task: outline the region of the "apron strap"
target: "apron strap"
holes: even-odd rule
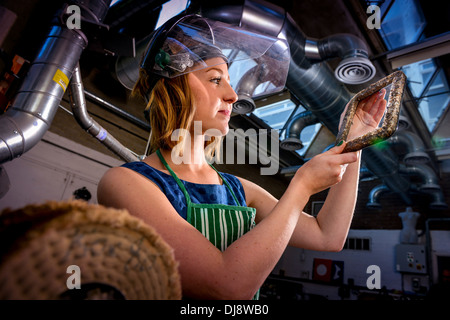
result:
[[[173,171],[165,160],[161,153],[160,152],[159,148],[156,152],[160,160],[166,168],[170,173],[175,180],[182,191],[186,199],[187,205],[188,206],[190,205],[191,201],[190,197],[184,185],[181,181]]]
[[[231,187],[227,181],[215,167],[211,164],[209,164],[217,173],[220,177],[230,192],[235,201],[237,205],[237,206],[241,206],[236,196]]]
[[[159,149],[156,152],[160,160],[175,180],[185,196],[187,202],[191,204],[191,200],[189,195],[184,185],[167,163],[161,153]],[[231,187],[227,181],[220,173],[212,164],[209,164],[217,173],[224,183],[231,194],[237,205],[237,206],[241,206],[236,196]]]

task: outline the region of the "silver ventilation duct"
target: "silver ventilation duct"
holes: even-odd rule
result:
[[[245,114],[253,112],[255,110],[256,106],[252,98],[252,95],[259,83],[264,82],[264,78],[267,76],[268,70],[263,64],[257,64],[256,66],[247,71],[244,75],[240,80],[236,88],[236,92],[238,93],[238,99],[233,105],[233,112],[240,114]]]
[[[252,112],[256,109],[256,105],[254,101],[249,94],[241,93],[240,94],[239,92],[237,101],[233,104],[232,111],[238,114],[247,114]]]
[[[88,44],[88,40],[82,31],[77,29],[68,29],[65,25],[61,24],[52,27],[29,70],[27,75],[7,112],[0,116],[0,163],[12,160],[26,152],[39,142],[50,126],[77,64],[83,51]],[[87,20],[98,22],[102,21],[109,7],[110,0],[101,0],[83,1],[72,1],[84,10],[81,11],[87,16]]]
[[[59,26],[54,26],[41,48],[11,106],[6,113],[0,116],[0,162],[10,161],[26,152],[39,142],[49,128],[72,75],[73,70],[80,57],[83,50],[87,45],[87,40],[83,34],[77,30],[72,30]]]
[[[397,130],[399,131],[408,129],[410,127],[410,123],[409,119],[405,116],[400,114],[399,117],[398,125],[398,129]]]
[[[372,79],[375,73],[375,69],[368,59],[368,52],[365,44],[355,36],[346,34],[333,35],[324,39],[318,40],[307,38],[286,11],[279,6],[264,1],[252,0],[246,0],[239,4],[231,4],[202,6],[201,13],[205,17],[244,27],[257,32],[285,39],[290,45],[291,59],[286,87],[312,114],[334,134],[337,134],[340,116],[347,103],[353,96],[341,82],[352,83],[360,83]],[[398,155],[386,144],[384,149],[374,146],[365,149],[362,154],[362,159],[369,171],[381,179],[386,187],[399,195],[406,204],[411,204],[411,199],[408,193],[411,186],[411,181],[399,172]],[[128,59],[127,63],[119,58],[117,74],[122,83],[126,82],[121,75],[126,75],[129,88],[137,80],[138,70],[138,59]],[[338,68],[334,73],[325,61],[334,57],[342,59]],[[243,82],[248,87],[247,94],[242,96],[247,100],[255,88]],[[249,75],[244,75],[249,79],[253,78]],[[243,101],[247,104],[253,101]],[[288,167],[284,171],[290,171]]]
[[[417,164],[413,166],[400,165],[398,170],[400,174],[411,177],[414,176],[422,180],[420,184],[410,184],[409,191],[413,193],[418,193],[428,195],[430,199],[429,208],[435,210],[444,210],[448,208],[448,206],[445,201],[441,186],[439,184],[439,180],[436,174],[432,168],[425,164]],[[370,191],[369,200],[366,206],[371,209],[381,209],[380,197],[384,194],[390,191],[390,188],[383,184],[382,184],[375,187]]]
[[[387,140],[389,144],[396,145],[403,145],[406,149],[406,154],[403,159],[406,165],[411,165],[431,162],[429,155],[425,151],[425,147],[421,139],[415,134],[411,132],[403,130],[399,130],[388,140]]]
[[[390,188],[383,184],[380,184],[375,187],[370,191],[368,199],[368,203],[366,205],[368,208],[373,209],[381,209],[380,198],[383,194],[390,192]]]
[[[335,127],[332,131],[337,131],[336,116],[338,120],[347,102],[351,99],[352,95],[345,87],[337,82],[333,72],[326,63],[317,60],[321,60],[318,50],[317,59],[313,61],[307,58],[305,52],[307,46],[311,51],[314,45],[309,45],[312,41],[307,42],[307,38],[285,10],[275,5],[262,1],[245,1],[244,5],[225,5],[220,7],[202,8],[202,15],[209,18],[244,27],[254,31],[276,37],[286,39],[290,46],[291,58],[286,86],[305,106],[315,114],[320,121],[328,127]]]
[[[412,176],[417,176],[422,179],[422,183],[417,187],[418,191],[425,192],[433,192],[437,190],[441,190],[441,186],[439,184],[439,180],[436,174],[432,168],[425,164],[417,164],[413,166],[406,166],[400,165],[400,172]]]
[[[445,198],[441,189],[442,188],[432,190],[422,191],[415,185],[411,185],[410,191],[428,195],[429,199],[429,208],[433,210],[445,210],[449,208],[445,201]],[[367,208],[372,209],[381,209],[382,207],[380,201],[381,196],[387,193],[390,193],[390,188],[383,184],[380,184],[373,188],[370,192],[366,206]]]
[[[323,61],[334,56],[344,59],[352,58],[356,59],[368,57],[367,49],[361,40],[356,40],[354,36],[341,34],[317,41],[307,38],[288,13],[278,6],[262,1],[247,1],[242,5],[225,5],[220,7],[202,8],[202,14],[206,17],[245,27],[258,32],[286,39],[290,46],[291,58],[286,86],[288,90],[334,134],[337,134],[340,116],[352,95],[343,84],[336,79],[335,74],[328,65]],[[367,168],[375,175],[381,178],[386,185],[394,192],[398,193],[405,203],[410,204],[411,200],[408,194],[410,182],[398,173],[398,156],[390,149],[385,150],[369,147],[364,150],[362,158]],[[372,73],[367,79],[372,78]]]
[[[445,197],[443,193],[441,188],[437,189],[429,190],[423,190],[416,186],[417,185],[412,185],[411,187],[411,191],[414,192],[428,196],[429,202],[428,208],[432,210],[444,210],[448,209],[448,205],[445,201]]]
[[[297,115],[291,120],[286,128],[286,138],[281,142],[280,147],[286,150],[298,150],[303,148],[303,144],[300,138],[302,130],[306,127],[315,124],[319,122],[316,116],[310,111],[306,111]]]
[[[94,120],[90,116],[87,111],[84,90],[81,77],[81,74],[78,63],[73,72],[73,76],[70,83],[69,92],[69,96],[71,101],[72,109],[75,118],[81,127],[125,161],[130,162],[135,161],[139,161],[138,157],[134,155],[110,134]]]
[[[388,186],[391,191],[397,193],[406,205],[411,205],[412,201],[408,193],[411,184],[409,179],[400,174],[399,167],[398,156],[394,153],[392,149],[386,148],[380,148],[376,146],[369,147],[363,150],[362,155],[362,159],[367,167],[373,174],[381,179],[386,186]]]
[[[132,90],[135,84],[139,77],[140,60],[144,53],[151,38],[151,34],[140,41],[136,45],[136,57],[120,56],[116,61],[115,68],[116,76],[119,82],[127,89]]]
[[[444,210],[448,209],[448,206],[446,202],[445,203],[445,198],[443,193],[441,189],[437,190],[435,190],[431,192],[425,192],[429,194],[431,199],[430,200],[429,208],[433,210]]]
[[[334,73],[336,78],[343,83],[352,84],[359,84],[364,83],[370,80],[375,76],[376,70],[374,66],[368,58],[368,51],[365,43],[357,37],[351,34],[336,34],[314,42],[314,41],[308,38],[307,45],[306,55],[309,59],[313,60],[317,59],[321,61],[337,57],[342,58]]]

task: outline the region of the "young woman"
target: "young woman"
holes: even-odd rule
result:
[[[218,172],[205,160],[217,149],[219,138],[209,140],[205,133],[212,130],[227,135],[232,106],[238,97],[230,84],[227,59],[216,45],[195,41],[184,28],[192,17],[180,20],[163,32],[157,33],[149,46],[135,91],[149,97],[148,110],[152,129],[151,148],[154,152],[141,162],[130,163],[109,170],[101,180],[98,187],[98,202],[107,206],[124,208],[156,229],[173,248],[179,267],[184,297],[203,299],[250,299],[256,296],[260,287],[273,269],[288,245],[315,250],[340,251],[345,242],[356,202],[359,174],[360,152],[342,153],[345,142],[311,159],[298,170],[281,198],[277,199],[259,186],[244,178]],[[348,139],[364,134],[377,126],[385,111],[384,91],[361,102]],[[316,218],[302,211],[311,195],[330,188],[326,201]],[[168,75],[179,65],[180,54],[186,49],[191,58],[185,70],[173,76]],[[207,33],[214,33],[210,23],[195,16],[193,25],[198,29],[204,22],[208,23]],[[194,130],[193,122],[201,123],[201,131]],[[178,128],[184,135],[173,137]],[[177,155],[191,161],[178,161]]]

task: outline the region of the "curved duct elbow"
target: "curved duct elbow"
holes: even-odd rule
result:
[[[313,112],[320,122],[328,128],[333,134],[337,135],[340,116],[348,102],[353,96],[342,83],[337,80],[335,74],[327,64],[321,60],[336,57],[342,58],[341,67],[345,67],[350,59],[363,61],[362,65],[356,64],[355,69],[346,68],[348,74],[353,77],[349,81],[365,82],[371,79],[375,73],[375,69],[368,58],[368,51],[364,42],[352,35],[340,34],[324,39],[318,42],[308,39],[289,14],[279,7],[264,1],[247,0],[242,4],[217,6],[211,5],[210,10],[202,9],[202,15],[231,24],[244,26],[268,35],[286,39],[289,45],[291,57],[286,87],[309,111]],[[391,149],[379,150],[372,148],[366,148],[362,156],[367,168],[377,176],[394,192],[398,193],[406,204],[412,203],[407,193],[411,183],[398,173],[398,157]],[[344,76],[343,80],[347,81]],[[340,73],[344,73],[343,69]]]
[[[6,113],[0,116],[0,163],[9,161],[23,154],[37,144],[50,126],[60,102],[69,83],[74,68],[87,44],[87,40],[82,33],[58,26],[54,26],[47,37],[29,71],[11,106]]]
[[[286,130],[286,138],[280,143],[280,147],[286,150],[298,150],[303,148],[303,144],[300,138],[302,130],[306,127],[315,124],[319,122],[318,118],[310,111],[305,111],[292,118],[287,125]]]
[[[432,192],[438,190],[442,190],[439,184],[439,180],[432,168],[427,165],[423,164],[418,164],[414,166],[400,166],[400,172],[409,175],[417,176],[421,178],[422,182],[418,188],[418,191],[427,192]]]
[[[410,127],[410,123],[409,119],[405,116],[401,114],[400,113],[398,123],[398,127],[397,132],[405,130],[409,128]]]
[[[409,175],[414,175],[419,177],[422,179],[422,183],[418,186],[412,185],[412,190],[418,192],[428,195],[430,199],[429,208],[435,210],[444,210],[448,208],[448,206],[445,201],[445,198],[443,194],[442,189],[439,184],[439,180],[433,169],[427,165],[423,164],[412,166],[401,166],[400,169],[401,173]]]
[[[382,195],[389,192],[390,191],[389,187],[384,184],[380,184],[375,187],[370,191],[369,195],[369,199],[366,205],[368,208],[373,209],[381,209],[380,199],[381,195]]]
[[[412,201],[408,193],[411,184],[409,180],[400,174],[398,159],[397,155],[390,149],[386,149],[380,150],[375,147],[377,146],[372,146],[365,149],[362,154],[362,160],[371,172],[383,180],[384,184],[393,192],[399,193],[398,194],[407,205],[411,205]]]
[[[64,25],[53,25],[50,31],[31,66],[8,111],[0,116],[0,163],[9,161],[21,155],[38,143],[49,128],[59,105],[82,53],[88,43],[87,39],[81,30],[69,29]],[[78,0],[72,1],[83,9],[82,14],[84,19],[96,23],[102,21],[108,10],[111,0],[99,0],[85,1]]]
[[[376,69],[372,63],[368,58],[368,52],[366,44],[359,38],[351,34],[335,34],[320,40],[317,43],[318,52],[322,60],[336,57],[340,57],[342,59],[335,70],[335,75],[337,79],[344,83],[351,84],[359,84],[364,83],[372,79],[375,75]]]
[[[264,63],[260,63],[246,72],[243,77],[239,81],[235,91],[238,95],[238,99],[233,105],[233,112],[240,114],[244,114],[253,112],[255,110],[256,106],[252,98],[252,96],[256,88],[260,83],[264,82],[268,74],[268,70],[265,66]]]
[[[138,157],[134,155],[109,133],[93,119],[89,115],[86,108],[86,103],[79,65],[77,64],[73,72],[73,76],[70,85],[69,97],[71,101],[72,109],[75,118],[79,125],[94,137],[104,144],[104,145],[121,158],[127,162],[138,161]]]
[[[418,136],[411,132],[405,131],[398,131],[387,141],[391,144],[396,144],[403,145],[406,149],[406,154],[403,159],[404,163],[408,165],[412,165],[426,163],[430,162],[431,160],[429,156],[425,151],[425,148],[423,143]]]
[[[429,208],[433,210],[444,210],[448,209],[448,206],[446,202],[445,203],[445,198],[443,193],[441,189],[437,190],[435,190],[431,192],[427,192],[430,196],[431,199],[430,200]]]
[[[135,57],[120,56],[116,59],[115,66],[115,73],[118,81],[127,89],[132,90],[135,84],[139,77],[140,60],[144,53],[151,38],[151,34],[140,41],[136,45],[136,53]]]

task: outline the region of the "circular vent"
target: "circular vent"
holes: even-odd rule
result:
[[[436,210],[446,210],[448,207],[449,206],[445,203],[440,201],[436,201],[432,203],[430,203],[429,207],[431,208],[429,209]]]
[[[416,152],[411,152],[405,155],[405,156],[403,159],[403,160],[407,165],[422,164],[428,163],[430,162],[430,158],[428,154],[424,152],[418,151],[414,151]]]
[[[440,190],[442,190],[441,189],[440,185],[433,183],[426,183],[419,186],[419,190],[423,192],[434,192]]]
[[[255,110],[256,106],[253,100],[249,97],[245,95],[238,95],[238,99],[233,105],[233,112],[234,112],[238,114],[245,114],[253,112]]]
[[[290,151],[299,150],[303,148],[303,144],[302,143],[299,139],[291,137],[284,140],[280,143],[280,146],[282,149]]]
[[[375,76],[376,70],[372,63],[368,59],[359,57],[354,57],[342,60],[338,66],[335,71],[335,75],[338,80],[344,83],[351,84],[359,84],[364,83],[370,80]]]
[[[370,202],[366,204],[366,207],[370,209],[381,209],[381,205],[379,203],[375,202]]]
[[[405,116],[401,115],[399,117],[398,126],[398,130],[406,130],[410,125],[409,121]]]

